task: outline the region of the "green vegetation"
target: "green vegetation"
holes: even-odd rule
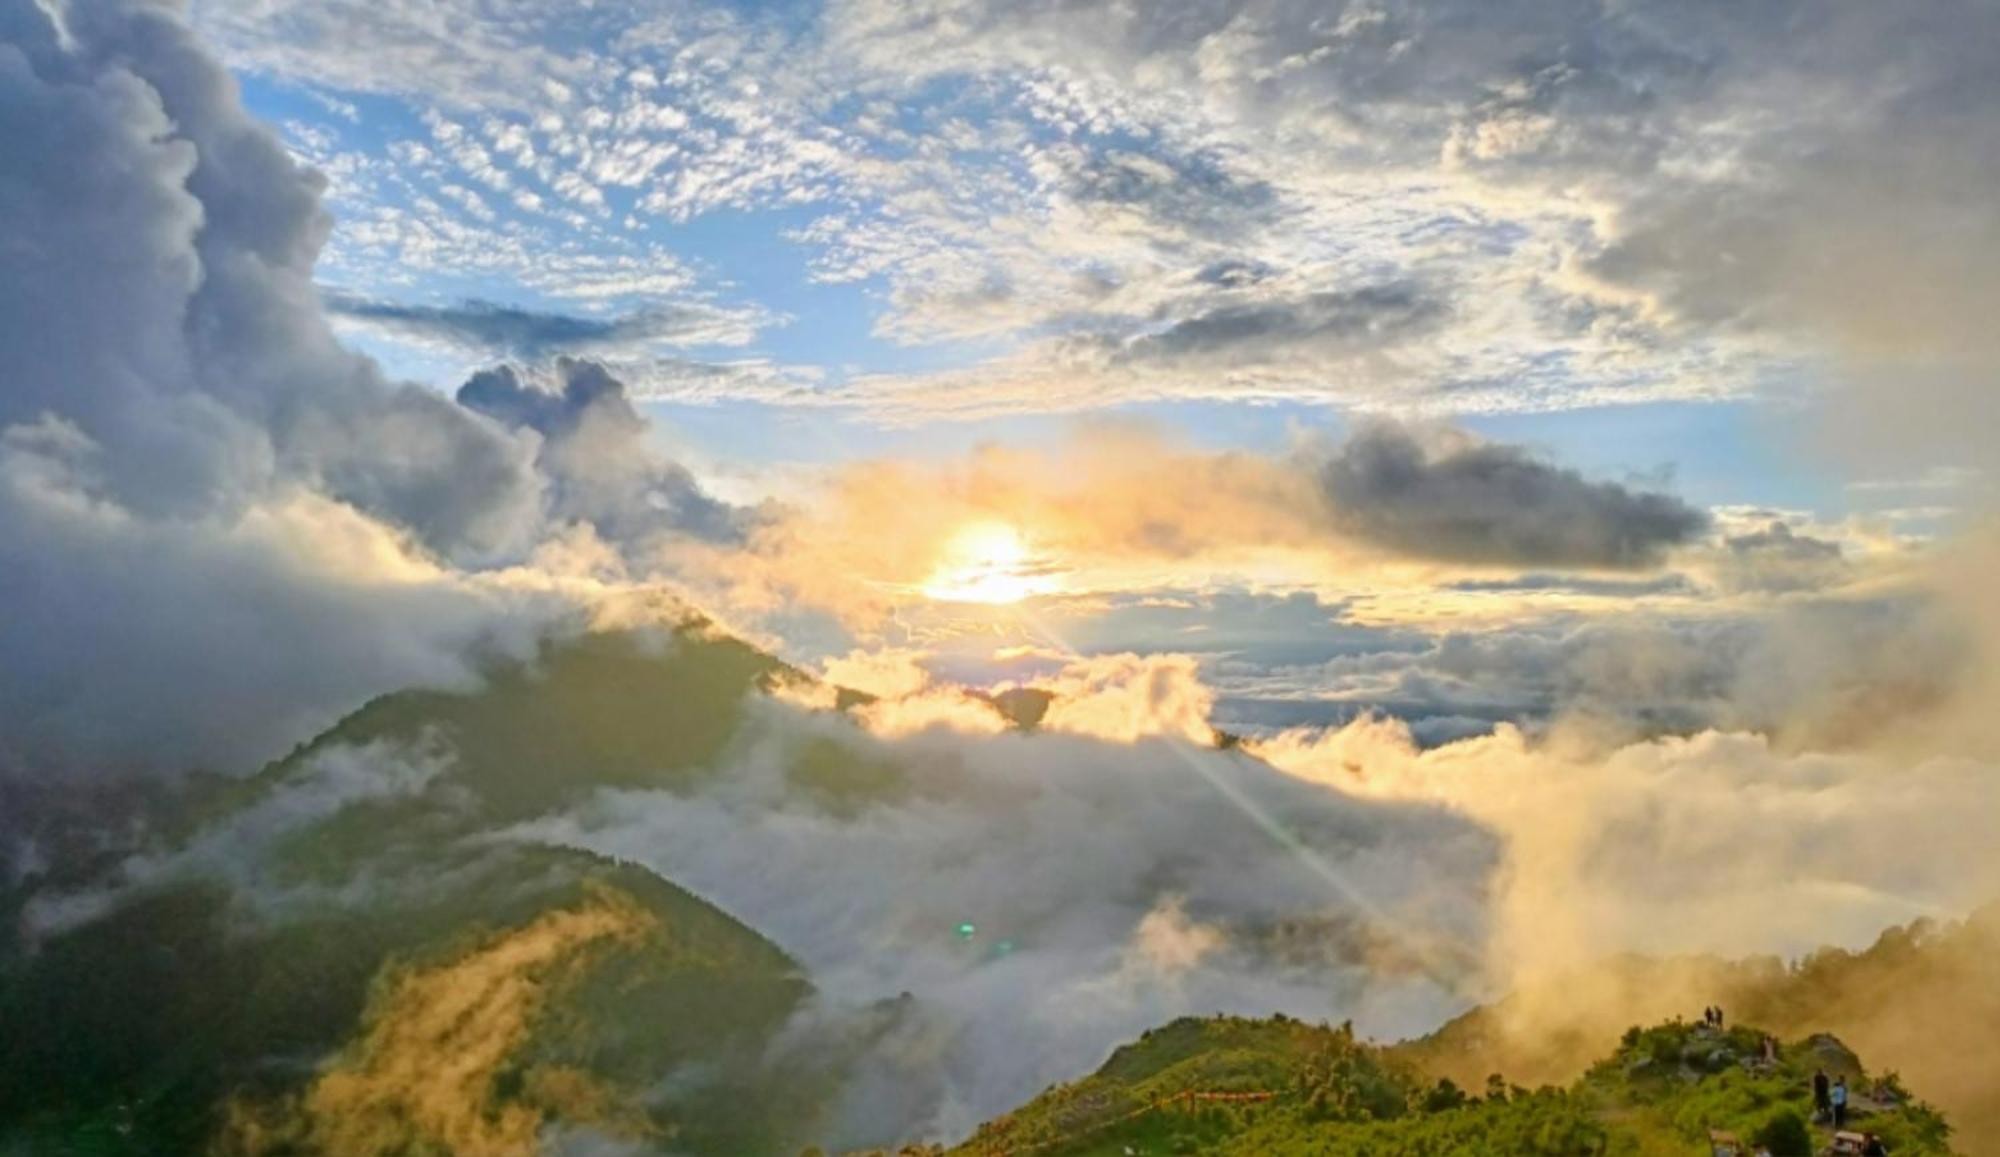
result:
[[[1735,961],[1712,958],[1619,958],[1474,1010],[1421,1039],[1398,1047],[1397,1052],[1426,1071],[1467,1081],[1497,1070],[1528,1083],[1568,1083],[1616,1044],[1623,1027],[1716,1002],[1734,1019],[1762,1026],[1785,1039],[1829,1032],[1904,1079],[1945,1111],[1968,1139],[2000,1137],[2000,968],[2000,906],[1989,906],[1958,922],[1921,921],[1888,930],[1862,952],[1827,947],[1790,963],[1769,957]],[[1996,1151],[1982,1139],[1969,1144],[1975,1153]]]
[[[105,916],[38,939],[0,944],[0,1151],[153,1154],[200,1152],[210,1146],[233,1106],[286,1106],[362,1035],[385,980],[411,969],[448,969],[491,939],[594,897],[615,896],[644,914],[642,933],[597,943],[564,969],[557,997],[537,1004],[495,1071],[485,1114],[587,1101],[586,1088],[641,1107],[643,1131],[704,1152],[778,1152],[818,1107],[793,1084],[780,1096],[761,1057],[809,988],[794,963],[748,927],[649,872],[585,853],[482,839],[498,824],[555,809],[601,787],[687,785],[714,766],[742,724],[744,695],[788,670],[754,649],[692,623],[670,636],[596,634],[544,652],[533,665],[497,667],[476,692],[407,692],[378,699],[248,782],[207,784],[207,797],[158,808],[151,841],[94,859],[97,873],[134,853],[183,866],[118,895]],[[383,762],[436,757],[440,769],[402,794],[362,796],[316,812],[293,803],[316,798],[315,758],[380,743]],[[97,881],[75,869],[28,881],[0,898],[0,912],[19,919],[39,887],[66,892]],[[880,786],[829,750],[804,763],[834,792]],[[222,840],[224,871],[205,869],[204,842]]]
[[[308,757],[332,747],[386,741],[418,747],[430,736],[448,741],[455,756],[447,781],[470,790],[486,820],[507,821],[543,814],[596,787],[685,787],[710,768],[737,732],[744,695],[782,677],[805,678],[765,652],[692,621],[669,634],[595,633],[545,648],[534,664],[495,666],[480,689],[468,692],[406,691],[376,699],[265,772],[253,790],[267,790],[293,776]]]
[[[694,621],[671,634],[593,635],[545,650],[532,664],[496,667],[477,691],[400,693],[377,700],[248,781],[201,780],[181,797],[133,801],[140,840],[107,844],[88,834],[0,898],[0,1152],[249,1156],[327,1151],[343,1120],[368,1126],[367,1152],[513,1151],[494,1140],[570,1124],[675,1153],[792,1153],[838,1085],[850,1041],[775,1060],[771,1045],[810,989],[783,952],[706,902],[640,869],[589,854],[493,839],[495,829],[570,806],[603,788],[693,789],[747,744],[781,740],[792,785],[841,810],[908,791],[900,769],[836,735],[763,736],[745,696],[799,673]],[[1712,1127],[1798,1152],[1807,1074],[1818,1065],[1864,1080],[1859,1061],[1827,1037],[1790,1045],[1772,1071],[1752,1071],[1758,1038],[1670,1024],[1626,1034],[1587,1018],[1554,1021],[1526,1042],[1509,1027],[1531,1020],[1512,1002],[1469,1015],[1424,1041],[1388,1049],[1356,1040],[1350,1028],[1228,1018],[1179,1020],[1118,1051],[1097,1074],[1054,1089],[980,1131],[960,1152],[1316,1154],[1659,1154],[1693,1152]],[[1802,1037],[1825,1015],[1873,1056],[1878,1045],[1925,1090],[1983,1097],[2000,1005],[1989,980],[2000,943],[2000,911],[1960,926],[1899,929],[1866,953],[1821,952],[1800,963],[1626,962],[1633,991],[1658,997],[1699,988],[1744,1016]],[[34,933],[34,903],[103,886],[132,855],[146,856],[148,882],[111,893],[104,916]],[[1898,1154],[1946,1152],[1943,1119],[1907,1103],[1870,1120]],[[375,745],[361,778],[411,763],[403,790],[350,793],[325,762]],[[410,1092],[381,1074],[463,1070],[465,1079]],[[1032,728],[1046,700],[1019,694],[998,705],[1017,725]],[[471,993],[466,1013],[414,1030],[442,1000]],[[1961,1055],[1957,1068],[1925,1065],[1940,1041]],[[1490,1072],[1546,1086],[1520,1089]]]
[[[1266,1021],[1225,1018],[1180,1020],[1120,1050],[1093,1076],[1054,1089],[982,1128],[955,1153],[1033,1152],[1078,1157],[1121,1157],[1129,1153],[1403,1157],[1442,1155],[1646,1155],[1702,1152],[1712,1129],[1771,1144],[1773,1153],[1814,1152],[1825,1141],[1807,1126],[1810,1074],[1830,1046],[1822,1040],[1782,1046],[1776,1064],[1762,1063],[1763,1034],[1740,1027],[1725,1033],[1677,1022],[1627,1032],[1616,1051],[1568,1088],[1523,1089],[1491,1076],[1475,1095],[1447,1078],[1430,1079],[1396,1051],[1357,1041],[1349,1027],[1310,1026],[1281,1017]],[[1898,1155],[1948,1153],[1943,1118],[1920,1103],[1878,1107],[1856,1124],[1882,1135]],[[1224,1099],[1246,1093],[1263,1094],[1259,1100]]]
[[[647,933],[594,954],[557,1006],[535,1022],[512,1063],[574,1065],[612,1087],[641,1090],[665,1074],[700,1066],[708,1075],[682,1098],[656,1106],[656,1116],[683,1135],[741,1138],[751,1121],[711,1089],[748,1081],[753,1056],[809,990],[792,963],[766,941],[706,903],[641,870],[575,852],[514,846],[482,857],[432,862],[442,879],[384,881],[381,902],[305,913],[271,923],[244,924],[215,887],[188,886],[151,893],[0,968],[0,1019],[10,1044],[0,1055],[0,1151],[10,1139],[36,1152],[65,1150],[96,1137],[82,1152],[153,1154],[202,1151],[231,1095],[274,1096],[303,1085],[325,1059],[360,1031],[373,987],[400,966],[448,966],[481,939],[608,889],[647,914]]]

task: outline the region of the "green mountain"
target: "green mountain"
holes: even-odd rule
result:
[[[811,989],[784,953],[718,909],[645,871],[595,856],[490,838],[504,823],[539,814],[602,786],[687,784],[703,773],[734,735],[746,692],[796,674],[754,649],[692,622],[669,634],[594,635],[545,650],[533,664],[498,667],[476,692],[405,692],[378,699],[249,781],[205,784],[201,798],[156,809],[160,827],[136,844],[30,874],[0,900],[17,931],[0,952],[0,1153],[429,1153],[522,1151],[547,1129],[571,1128],[707,1153],[788,1152],[817,1109],[813,1075],[780,1071],[765,1057],[774,1036]],[[79,918],[60,917],[79,895],[91,903]]]
[[[671,631],[588,635],[544,648],[530,663],[498,663],[476,690],[402,692],[377,699],[250,779],[191,778],[177,793],[150,788],[111,797],[118,823],[97,829],[57,807],[0,898],[0,1154],[456,1154],[618,1150],[789,1157],[822,1130],[854,1040],[798,1042],[785,1036],[812,987],[777,946],[702,899],[631,864],[505,838],[508,826],[564,809],[602,788],[695,789],[758,734],[749,698],[806,676],[693,618]],[[981,1131],[964,1152],[1518,1153],[1683,1152],[1703,1128],[1756,1129],[1796,1100],[1802,1044],[1771,1074],[1742,1070],[1743,1037],[1699,1041],[1674,1025],[1621,1039],[1623,1026],[1714,1001],[1791,1039],[1830,1027],[1971,1122],[1994,1104],[1988,1076],[2000,1009],[1991,986],[2000,915],[1991,911],[1965,924],[1900,929],[1864,954],[1821,953],[1802,962],[1622,961],[1546,994],[1528,993],[1472,1013],[1424,1040],[1388,1049],[1294,1021],[1182,1020],[1118,1052],[1097,1074],[1055,1090]],[[902,793],[905,771],[809,733],[792,738],[785,766],[794,786],[836,806]],[[1943,1152],[1935,1116],[1911,1107],[1883,1115],[1902,1152]],[[1018,694],[995,705],[1019,726],[1034,727],[1047,700]],[[1540,1090],[1486,1082],[1495,1071]]]
[[[1527,1083],[1570,1081],[1617,1041],[1624,1025],[1668,1016],[1681,1009],[1719,1003],[1729,1017],[1761,1025],[1786,1038],[1830,1031],[1906,1079],[1938,1104],[1961,1130],[1961,1145],[1969,1154],[2000,1154],[2000,977],[2000,904],[1954,922],[1921,921],[1888,930],[1862,952],[1825,947],[1798,960],[1624,957],[1530,988],[1468,1013],[1397,1052],[1427,1071],[1466,1082],[1498,1070]]]
[[[1179,1020],[1125,1047],[1089,1078],[1055,1088],[981,1130],[952,1152],[969,1156],[1028,1153],[1081,1157],[1129,1157],[1134,1154],[1349,1155],[1356,1157],[1651,1155],[1703,1152],[1713,1130],[1770,1146],[1775,1157],[1806,1157],[1831,1140],[1831,1130],[1810,1125],[1810,1077],[1817,1068],[1848,1077],[1852,1087],[1873,1087],[1858,1060],[1832,1037],[1816,1037],[1778,1046],[1775,1062],[1763,1062],[1764,1034],[1743,1026],[1724,1031],[1677,1022],[1627,1031],[1611,1053],[1571,1084],[1527,1090],[1494,1077],[1470,1091],[1448,1078],[1434,1078],[1397,1050],[1357,1041],[1350,1027],[1222,1017]],[[1899,1155],[1949,1153],[1945,1119],[1889,1081],[1883,1091],[1897,1099],[1857,1104],[1855,1127],[1875,1132]]]

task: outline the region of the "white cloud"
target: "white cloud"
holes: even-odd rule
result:
[[[1483,935],[1483,893],[1493,847],[1477,828],[1427,806],[1380,807],[1286,777],[1251,760],[1173,737],[1126,743],[1068,734],[976,734],[940,727],[871,738],[840,719],[769,701],[753,704],[749,738],[712,784],[691,795],[605,791],[575,811],[515,827],[508,838],[584,847],[645,865],[711,899],[769,935],[807,966],[824,1001],[813,1017],[825,1026],[889,1015],[893,1021],[853,1065],[840,1145],[957,1136],[1043,1087],[1094,1067],[1112,1044],[1182,1012],[1221,1010],[1353,1015],[1366,1029],[1393,1034],[1449,1010]],[[884,770],[890,786],[855,796],[817,793],[800,782],[802,746]],[[877,1006],[903,992],[915,999],[902,1013]]]

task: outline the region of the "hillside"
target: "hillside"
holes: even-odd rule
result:
[[[699,773],[735,732],[744,694],[784,668],[754,649],[691,624],[670,636],[596,635],[545,651],[533,665],[496,667],[484,687],[463,693],[405,692],[377,700],[248,781],[217,784],[148,813],[158,821],[129,843],[48,864],[0,897],[12,929],[0,959],[0,1151],[103,1153],[505,1151],[546,1128],[576,1128],[712,1152],[781,1152],[817,1109],[810,1074],[776,1072],[764,1053],[811,987],[783,952],[717,908],[645,871],[588,854],[489,839],[496,826],[610,784],[671,784]],[[445,1021],[414,1015],[439,1004],[458,1011]]]
[[[754,692],[805,676],[694,619],[669,632],[587,635],[491,670],[476,690],[402,692],[377,699],[247,780],[193,779],[179,794],[132,799],[116,832],[87,834],[65,820],[45,827],[40,860],[0,894],[0,1152],[138,1154],[423,1153],[617,1149],[786,1157],[820,1134],[858,1040],[788,1038],[812,987],[796,965],[756,930],[651,872],[590,853],[515,842],[500,833],[611,787],[693,791],[756,735]],[[1968,1123],[1991,1120],[1989,1042],[2000,1038],[2000,1003],[1989,986],[2000,932],[2000,909],[1958,925],[1897,929],[1866,953],[1822,952],[1802,962],[1620,961],[1551,992],[1529,992],[1461,1018],[1424,1040],[1388,1049],[1295,1021],[1180,1020],[1119,1051],[1096,1075],[1055,1089],[983,1130],[964,1151],[1326,1153],[1682,1152],[1702,1127],[1754,1128],[1796,1092],[1797,1068],[1760,1076],[1705,1062],[1654,1081],[1637,1061],[1682,1056],[1693,1042],[1673,1026],[1620,1042],[1625,1027],[1719,999],[1734,1016],[1795,1039],[1829,1028]],[[905,768],[811,736],[787,751],[785,783],[841,806],[906,791]],[[1931,1117],[1911,1109],[1886,1122],[1910,1152],[1940,1151]],[[1017,725],[1032,729],[1047,701],[1021,695],[996,705]]]
[[[1498,1070],[1526,1083],[1571,1081],[1616,1042],[1624,1025],[1718,1002],[1730,1018],[1765,1026],[1785,1038],[1830,1031],[1887,1069],[1899,1072],[1948,1114],[1961,1131],[1961,1147],[1970,1154],[2000,1153],[2000,1024],[2000,908],[1990,906],[1957,923],[1923,921],[1885,931],[1871,947],[1858,952],[1826,947],[1797,961],[1622,957],[1469,1012],[1426,1037],[1396,1049],[1398,1055],[1433,1073],[1467,1082]]]
[[[1856,1083],[1873,1079],[1838,1041],[1822,1036],[1779,1045],[1776,1064],[1761,1063],[1762,1033],[1742,1026],[1723,1032],[1677,1022],[1627,1031],[1611,1053],[1569,1086],[1528,1090],[1495,1077],[1469,1091],[1448,1078],[1431,1079],[1394,1050],[1357,1041],[1350,1028],[1220,1017],[1179,1020],[1117,1051],[1101,1069],[1083,1080],[1055,1088],[981,1130],[952,1152],[973,1156],[1026,1153],[1087,1157],[1127,1157],[1134,1154],[1346,1155],[1388,1157],[1442,1154],[1508,1155],[1679,1154],[1703,1151],[1711,1129],[1769,1142],[1779,1156],[1815,1152],[1831,1135],[1820,1128],[1802,1151],[1811,1073],[1821,1066]],[[1944,1119],[1922,1104],[1908,1099],[1874,1107],[1854,1124],[1879,1134],[1896,1154],[1950,1153]]]

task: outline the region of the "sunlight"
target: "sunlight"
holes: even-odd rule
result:
[[[1057,590],[1060,584],[1051,561],[1034,553],[1016,527],[1003,522],[980,522],[961,528],[946,544],[936,568],[921,589],[925,596],[935,601],[1008,605]]]

